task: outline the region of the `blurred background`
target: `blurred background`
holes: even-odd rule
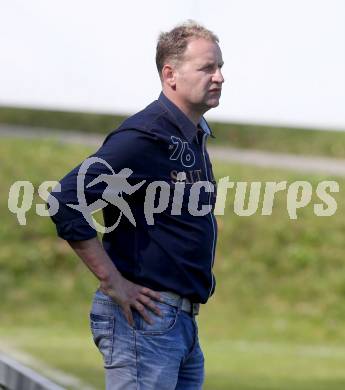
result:
[[[200,22],[219,36],[225,64],[223,70],[225,81],[220,106],[206,114],[216,136],[208,142],[216,177],[229,176],[231,181],[309,181],[313,188],[313,196],[309,205],[298,211],[298,219],[290,220],[286,207],[286,192],[278,193],[271,216],[262,216],[259,210],[249,217],[239,217],[234,211],[234,190],[229,192],[224,216],[218,216],[219,238],[214,269],[217,281],[216,291],[198,317],[200,337],[206,360],[206,390],[291,390],[345,389],[345,258],[345,226],[343,192],[345,181],[345,3],[341,0],[260,0],[202,0],[159,2],[154,0],[118,2],[108,0],[92,1],[0,0],[0,176],[0,289],[0,350],[39,371],[69,389],[104,389],[101,357],[92,342],[88,322],[89,303],[98,283],[64,241],[57,238],[51,219],[36,215],[35,205],[44,203],[36,191],[43,181],[59,179],[98,148],[107,133],[114,129],[129,115],[143,108],[160,95],[160,84],[154,60],[158,34],[189,18]],[[17,180],[31,181],[35,190],[31,209],[26,214],[27,225],[19,225],[17,218],[8,208],[9,188]],[[317,217],[312,206],[320,202],[315,193],[318,182],[333,179],[339,183],[340,192],[331,195],[337,200],[338,209],[331,217]]]

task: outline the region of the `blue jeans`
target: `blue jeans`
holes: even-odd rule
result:
[[[182,310],[167,303],[155,302],[162,312],[163,318],[147,309],[150,316],[154,321],[153,325],[148,324],[136,310],[132,310],[135,326],[130,326],[123,314],[121,307],[110,298],[98,290],[94,296],[90,317],[90,323],[94,341],[103,356],[107,390],[193,390],[202,389],[204,378],[204,356],[199,344],[197,323],[194,316]]]

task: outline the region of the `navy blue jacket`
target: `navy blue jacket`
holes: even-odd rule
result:
[[[121,274],[131,281],[158,291],[173,291],[196,302],[205,303],[214,292],[215,280],[212,270],[214,260],[217,234],[217,226],[213,212],[216,196],[216,187],[211,164],[205,145],[208,136],[212,134],[204,118],[197,128],[182,111],[161,92],[158,99],[141,111],[125,120],[120,127],[108,135],[99,150],[90,157],[97,157],[106,161],[116,174],[124,168],[130,168],[133,172],[127,179],[131,186],[144,180],[144,184],[132,194],[122,193],[122,198],[129,204],[136,226],[125,216],[121,217],[119,208],[109,203],[102,209],[105,227],[111,226],[116,222],[120,222],[113,231],[103,235],[103,246]],[[85,219],[82,213],[66,204],[78,205],[77,192],[77,176],[80,164],[60,181],[62,191],[53,190],[51,194],[59,201],[59,210],[52,218],[56,225],[59,236],[66,240],[86,240],[97,236],[97,232]],[[168,207],[160,213],[153,214],[154,224],[149,224],[145,218],[144,205],[145,196],[148,185],[157,180],[166,182],[171,189]],[[112,175],[111,169],[102,163],[94,163],[89,168],[85,176],[84,194],[88,205],[103,197],[107,184],[100,182],[87,188],[87,185],[101,174]],[[198,207],[198,211],[204,205],[211,205],[212,211],[202,216],[191,215],[188,209],[189,192],[193,183],[207,181],[214,185],[214,192],[201,186]],[[185,187],[184,195],[181,201],[181,211],[180,215],[172,210],[173,194],[179,172],[183,172]]]

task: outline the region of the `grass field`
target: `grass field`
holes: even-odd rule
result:
[[[211,123],[211,126],[216,137],[213,142],[218,145],[249,149],[265,150],[276,152],[310,155],[321,155],[330,157],[345,158],[345,132],[312,130],[308,129],[258,125],[238,123]],[[72,112],[55,111],[32,109],[5,107],[0,107],[0,123],[27,125],[50,128],[80,131],[107,134],[110,130],[114,130],[127,117],[123,115],[98,114],[94,113]]]
[[[290,220],[286,208],[286,193],[279,194],[271,216],[238,217],[233,210],[233,191],[227,202],[225,216],[218,217],[219,235],[215,272],[217,279],[216,293],[202,309],[198,318],[201,342],[206,358],[206,390],[296,390],[339,390],[345,388],[345,307],[343,303],[345,294],[344,232],[345,228],[343,188],[345,181],[338,179],[341,191],[335,195],[339,210],[331,217],[315,217],[312,204],[320,201],[314,196],[310,205],[299,211],[297,220]],[[0,283],[2,294],[1,302],[0,341],[29,353],[50,365],[75,375],[99,389],[103,387],[101,359],[91,341],[88,326],[88,313],[91,295],[97,286],[96,281],[73,254],[65,242],[56,238],[55,229],[49,218],[37,217],[33,208],[27,213],[27,226],[19,226],[15,216],[6,209],[9,186],[16,180],[31,180],[36,190],[42,181],[59,179],[70,169],[92,152],[91,148],[63,144],[58,142],[33,140],[25,141],[2,139],[0,146],[1,183],[0,188]],[[229,176],[232,181],[286,181],[309,180],[315,189],[318,182],[330,178],[298,174],[272,169],[260,169],[214,162],[216,177]],[[43,202],[35,195],[34,204]]]

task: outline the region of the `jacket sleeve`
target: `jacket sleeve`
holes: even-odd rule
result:
[[[81,196],[85,201],[87,206],[102,199],[102,195],[108,183],[100,181],[88,187],[89,184],[102,174],[109,175],[116,174],[124,168],[129,168],[132,172],[127,182],[133,183],[150,179],[150,166],[148,166],[153,145],[156,140],[155,136],[147,132],[131,129],[111,133],[105,140],[103,144],[96,153],[90,156],[82,163],[77,166],[59,181],[61,188],[55,187],[48,198],[48,203],[51,207],[51,203],[53,197],[58,201],[58,210],[55,215],[51,214],[51,218],[56,225],[57,232],[58,236],[66,240],[76,241],[77,240],[86,240],[97,236],[97,232],[91,222],[91,214],[87,221],[82,211],[74,206],[80,206],[79,200]],[[82,173],[80,169],[87,162],[87,170]],[[145,171],[143,168],[143,162],[145,162]]]

